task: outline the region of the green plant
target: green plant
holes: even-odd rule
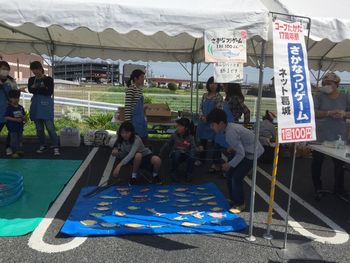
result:
[[[112,113],[99,113],[88,117],[85,121],[85,122],[88,126],[88,128],[93,129],[116,130],[117,130],[117,126],[116,124],[111,122],[113,115]]]
[[[144,96],[144,103],[147,104],[152,104],[153,102],[153,98],[149,96]]]
[[[176,91],[177,89],[177,85],[174,83],[168,83],[168,89],[172,91]]]

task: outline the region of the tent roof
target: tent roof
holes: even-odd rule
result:
[[[311,23],[310,38],[308,48],[309,67],[316,70],[320,68],[323,70],[332,69],[330,70],[350,71],[350,17],[348,13],[349,2],[346,0],[336,0],[334,4],[324,0],[261,0],[269,11],[287,14],[307,17],[311,18]],[[266,53],[267,55],[266,66],[272,66],[272,43],[268,40]],[[252,53],[251,48],[247,53]],[[283,16],[278,17],[283,20]],[[258,54],[261,51],[257,50]]]
[[[12,53],[22,51],[44,54],[48,54],[53,50],[55,55],[61,56],[84,57],[107,59],[169,61],[198,62],[203,60],[203,32],[207,29],[219,28],[240,29],[247,30],[249,38],[256,37],[267,39],[268,11],[259,0],[220,0],[219,4],[209,0],[179,0],[171,2],[162,0],[63,0],[57,1],[51,0],[36,0],[28,1],[16,0],[8,1],[0,0],[1,5],[0,30],[0,50],[7,53]]]

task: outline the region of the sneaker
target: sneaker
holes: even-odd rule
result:
[[[17,151],[17,155],[18,153],[21,157],[22,156],[24,155],[24,151],[20,150],[21,151]]]
[[[40,146],[40,148],[35,152],[40,154],[43,153],[46,149],[46,147],[44,146]]]
[[[13,154],[13,152],[11,148],[9,147],[7,147],[6,150],[6,155],[9,156]]]
[[[161,184],[162,183],[161,179],[159,175],[158,175],[154,177],[153,176],[152,183],[157,184]]]
[[[238,214],[242,212],[245,208],[245,204],[241,204],[243,205],[235,206],[234,206],[230,209],[229,210],[230,213]]]
[[[54,148],[54,154],[55,156],[59,156],[60,154],[59,148]]]
[[[196,160],[194,164],[195,166],[199,166],[203,163],[199,160]]]
[[[18,153],[14,153],[10,156],[14,159],[16,159],[20,158],[20,155]]]
[[[129,180],[129,184],[132,185],[136,185],[137,183],[137,179],[133,177]]]

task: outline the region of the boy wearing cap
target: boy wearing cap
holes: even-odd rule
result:
[[[319,91],[314,97],[314,103],[316,122],[316,127],[317,141],[319,142],[339,140],[340,136],[342,140],[347,140],[346,118],[350,118],[350,95],[339,93],[338,88],[341,79],[335,73],[331,72],[326,74],[322,80],[322,85],[319,89]],[[322,189],[321,173],[324,154],[313,150],[312,157],[313,157],[312,164],[312,178],[316,193],[316,198],[317,200],[321,198],[323,194]],[[334,165],[334,175],[335,179],[334,188],[334,192],[338,194],[345,194],[344,185],[344,171],[343,167],[344,163],[336,158],[332,158]]]

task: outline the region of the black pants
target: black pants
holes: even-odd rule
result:
[[[313,150],[312,155],[312,178],[314,186],[316,191],[322,189],[321,172],[322,174],[322,166],[325,155],[319,152]],[[344,162],[335,158],[332,158],[332,159],[334,166],[334,192],[339,193],[345,192],[344,191]]]
[[[9,132],[8,132],[6,140],[6,148],[10,147],[10,136]],[[6,123],[0,123],[0,133],[4,127],[5,127]]]

